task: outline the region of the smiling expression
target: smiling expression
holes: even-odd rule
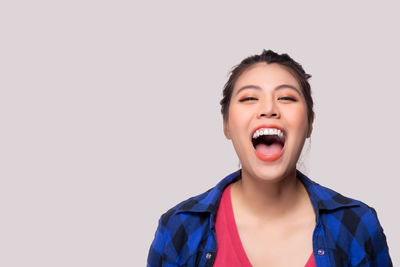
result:
[[[309,123],[307,116],[307,106],[300,86],[297,80],[285,67],[278,64],[256,63],[244,71],[239,77],[235,84],[230,101],[228,119],[224,121],[224,132],[227,138],[231,140],[242,165],[242,175],[254,177],[265,180],[276,180],[294,174],[297,162],[306,138],[310,136],[312,129],[312,123]]]

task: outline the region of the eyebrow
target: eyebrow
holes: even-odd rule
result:
[[[296,87],[292,85],[288,84],[281,84],[274,88],[274,90],[278,90],[288,88],[296,90],[299,94],[301,94],[300,90]],[[247,85],[240,88],[235,95],[238,95],[242,90],[249,89],[254,89],[259,90],[263,89],[259,86],[255,85]]]

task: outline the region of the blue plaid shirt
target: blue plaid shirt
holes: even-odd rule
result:
[[[377,266],[381,267],[392,266],[384,233],[374,209],[359,201],[345,197],[312,181],[298,170],[297,175],[304,185],[308,193],[316,215],[316,225],[313,235],[313,251],[317,267],[344,266]],[[215,218],[223,190],[230,184],[241,178],[241,170],[227,176],[213,188],[202,194],[182,202],[161,216],[158,228],[148,256],[147,267],[166,266],[212,266],[216,255],[217,247],[215,228]]]

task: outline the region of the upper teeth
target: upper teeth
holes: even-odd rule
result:
[[[258,129],[253,135],[253,139],[257,138],[262,135],[276,135],[280,137],[281,138],[285,137],[284,136],[283,132],[281,130],[274,128],[260,128],[262,129]]]

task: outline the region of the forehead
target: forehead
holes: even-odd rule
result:
[[[297,80],[291,72],[285,67],[279,64],[275,63],[268,64],[263,62],[261,63],[257,63],[251,66],[247,69],[241,74],[236,82],[234,87],[234,91],[235,91],[244,86],[251,85],[255,85],[267,89],[271,89],[282,84],[288,84],[300,89],[300,86]]]

